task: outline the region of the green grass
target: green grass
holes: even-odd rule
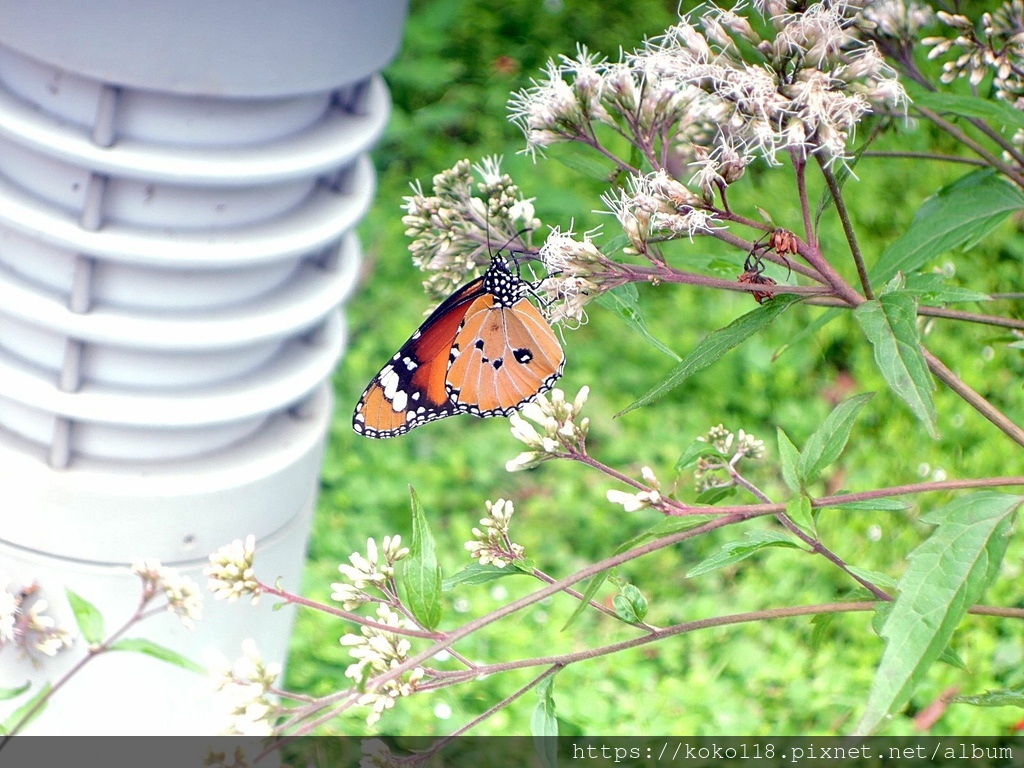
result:
[[[409,485],[416,488],[432,524],[443,569],[449,575],[469,562],[462,544],[483,513],[486,498],[515,500],[514,536],[543,571],[560,578],[610,554],[620,543],[657,523],[655,512],[625,513],[603,496],[616,483],[578,466],[550,462],[530,473],[507,474],[503,463],[520,452],[505,419],[450,418],[393,440],[368,440],[351,433],[351,411],[363,387],[420,322],[428,304],[409,258],[399,207],[412,179],[424,181],[461,158],[499,154],[545,224],[585,229],[611,220],[596,214],[602,185],[577,176],[562,164],[519,156],[523,138],[504,118],[507,93],[528,83],[548,56],[574,52],[576,40],[613,55],[672,23],[676,2],[544,3],[517,0],[496,11],[480,1],[414,3],[402,54],[386,73],[396,101],[390,132],[376,155],[380,175],[377,201],[360,230],[366,256],[364,284],[348,308],[351,344],[334,380],[337,400],[303,593],[327,601],[337,565],[373,537],[410,532]],[[775,499],[786,498],[773,441],[779,426],[800,446],[839,400],[859,392],[878,391],[858,420],[848,449],[814,491],[861,490],[930,478],[939,470],[951,478],[1013,473],[1010,442],[946,390],[936,392],[942,439],[931,441],[900,402],[887,391],[851,317],[843,317],[777,359],[772,356],[822,310],[796,306],[770,328],[652,405],[616,419],[615,414],[660,380],[675,365],[605,309],[591,305],[589,324],[566,335],[566,371],[560,385],[571,397],[583,384],[591,385],[589,450],[602,461],[630,474],[647,464],[670,485],[676,459],[693,438],[719,422],[764,438],[770,451],[750,477]],[[705,630],[566,668],[556,677],[555,692],[562,734],[834,734],[848,731],[859,716],[883,649],[866,613],[832,618],[816,638],[814,621],[802,618]],[[658,626],[738,612],[842,599],[854,585],[822,559],[793,550],[769,550],[725,570],[687,581],[686,570],[743,533],[730,528],[629,564],[620,573],[651,600],[650,621]],[[912,716],[952,686],[967,695],[1023,683],[1024,632],[1018,621],[968,617],[953,643],[970,672],[937,663],[908,706],[884,728],[888,734],[914,734]],[[964,173],[961,167],[865,159],[846,188],[869,264],[908,225],[917,207],[934,189]],[[636,631],[591,612],[563,633],[576,602],[561,596],[475,635],[458,645],[465,657],[490,662],[571,651],[634,637]],[[947,499],[916,497],[911,513],[823,513],[818,523],[821,538],[849,563],[899,577],[906,556],[928,533],[915,516]],[[1020,353],[995,342],[997,331],[936,321],[926,338],[935,353],[1018,422],[1022,417]],[[681,286],[640,287],[640,303],[652,333],[682,356],[704,336],[754,307],[749,297]],[[403,700],[383,717],[379,730],[403,734],[447,734],[532,679],[526,670]],[[347,653],[337,639],[352,628],[308,611],[300,613],[289,663],[289,687],[320,696],[346,686]],[[1024,238],[1010,226],[967,254],[950,254],[960,284],[980,290],[1019,290]],[[753,169],[729,194],[732,206],[756,216],[755,205],[770,209],[778,224],[799,230],[790,169]],[[524,576],[445,594],[445,628],[450,628],[538,588]],[[1022,715],[1014,708],[984,709],[953,705],[931,734],[1004,734]],[[536,696],[530,693],[474,730],[479,734],[527,733]],[[1019,605],[1021,546],[1015,539],[987,603]],[[669,255],[680,264],[741,263],[743,256],[697,242],[674,243]],[[823,244],[831,261],[853,276],[835,216],[824,216]],[[327,727],[327,732],[369,732],[358,709]],[[923,130],[897,138],[903,148],[924,149],[935,139]],[[691,475],[678,478],[678,495],[693,499]],[[775,525],[755,520],[742,529]]]

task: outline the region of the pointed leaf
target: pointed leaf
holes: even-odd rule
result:
[[[589,608],[589,603],[600,588],[604,584],[608,577],[608,571],[603,571],[593,576],[587,583],[587,586],[582,595],[582,598],[577,606],[561,630],[563,632],[568,629],[587,608]]]
[[[807,496],[802,494],[791,498],[787,504],[786,512],[789,518],[801,528],[812,535],[816,535],[816,526],[813,514],[811,499]]]
[[[483,565],[478,562],[473,562],[452,576],[443,580],[441,588],[443,592],[450,592],[460,585],[475,586],[484,584],[505,577],[519,575],[525,575],[523,571],[517,568],[507,566],[503,568],[499,568],[490,563]]]
[[[932,91],[928,91],[908,80],[907,89],[912,98],[913,104],[925,107],[931,110],[943,113],[949,113],[968,118],[977,118],[987,121],[995,128],[1008,128],[1015,130],[1024,128],[1024,113],[1010,104],[1003,101],[982,98],[971,95]]]
[[[932,396],[934,385],[921,348],[916,320],[916,300],[907,293],[898,292],[884,295],[877,299],[865,302],[854,310],[854,315],[873,348],[875,362],[889,386],[911,409],[933,438],[938,438],[936,410]]]
[[[985,302],[993,300],[990,295],[959,286],[950,285],[943,274],[930,273],[913,273],[905,275],[905,287],[907,291],[916,295],[921,303],[938,304],[944,304],[970,302]]]
[[[70,589],[66,589],[66,594],[80,631],[87,642],[91,645],[99,645],[105,637],[105,626],[103,616],[93,604]]]
[[[897,583],[893,578],[886,574],[870,570],[848,565],[848,570],[855,575],[880,587],[887,589],[896,589]]]
[[[531,733],[533,737],[535,748],[546,768],[555,768],[557,764],[558,726],[555,703],[553,695],[554,675],[550,675],[537,685],[537,691],[539,699],[531,718]]]
[[[1014,706],[1020,708],[1024,708],[1024,687],[1015,689],[1006,689],[994,691],[988,691],[983,694],[971,696],[957,696],[950,699],[951,703],[960,703],[977,706],[988,707]]]
[[[545,155],[585,177],[602,181],[607,183],[615,179],[620,167],[613,161],[605,157],[589,147],[576,142],[567,142],[559,144],[553,144],[545,149]]]
[[[900,591],[881,630],[886,646],[864,713],[856,730],[856,735],[868,735],[891,712],[906,702],[931,665],[947,647],[955,629],[970,607],[976,603],[997,574],[1007,545],[1007,539],[1014,512],[1024,501],[1024,497],[991,492],[978,492],[962,498],[920,519],[937,526],[929,538],[910,554],[908,567],[900,581]]]
[[[683,359],[675,352],[651,334],[640,310],[636,286],[632,284],[627,284],[601,294],[598,299],[599,303],[613,310],[638,332],[650,345],[679,362]]]
[[[801,548],[785,533],[767,530],[758,530],[745,533],[745,540],[729,542],[723,545],[722,549],[693,568],[686,574],[686,578],[693,578],[708,572],[726,567],[745,559],[762,549],[770,547]]]
[[[648,610],[648,601],[637,587],[631,584],[624,584],[620,589],[620,593],[613,598],[613,604],[619,618],[629,623],[641,623],[647,614]]]
[[[20,732],[45,711],[48,697],[52,690],[52,683],[45,682],[35,695],[15,710],[0,726],[0,731],[6,734]]]
[[[420,625],[428,629],[434,629],[441,621],[441,572],[436,559],[435,544],[421,503],[414,489],[410,488],[412,513],[412,537],[409,556],[404,560],[403,577],[403,585],[407,606]]]
[[[813,482],[827,466],[831,465],[839,456],[845,447],[857,415],[874,393],[864,393],[852,397],[837,405],[819,428],[808,440],[802,452],[797,465],[797,473],[803,486]]]
[[[800,455],[798,450],[780,426],[777,430],[777,438],[779,453],[781,461],[781,468],[784,481],[789,489],[796,492],[801,491],[801,486],[797,471],[797,465]]]
[[[912,273],[942,254],[955,248],[973,245],[1000,224],[1007,216],[1024,207],[1024,195],[989,169],[972,172],[940,190],[923,204],[905,233],[888,246],[870,272],[872,284],[884,283],[899,272]]]
[[[830,508],[851,511],[876,511],[899,512],[909,510],[913,505],[896,499],[878,498],[880,499],[857,500],[845,502],[833,503],[829,505]]]
[[[16,698],[28,690],[31,686],[31,681],[25,681],[27,682],[15,688],[0,688],[0,701]]]
[[[636,401],[615,416],[621,416],[637,408],[647,405],[678,386],[690,376],[712,364],[726,353],[769,325],[789,307],[800,300],[800,296],[793,294],[780,294],[771,301],[766,303],[738,318],[726,327],[713,331],[703,338],[685,359],[669,373],[667,377]]]
[[[169,663],[187,670],[201,674],[206,674],[208,670],[204,666],[200,665],[170,649],[143,638],[124,638],[111,645],[109,650],[116,651],[127,651],[140,653]]]

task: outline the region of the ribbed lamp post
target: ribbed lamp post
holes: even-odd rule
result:
[[[332,402],[329,377],[346,344],[342,305],[357,279],[361,251],[353,230],[372,200],[375,175],[366,154],[384,129],[390,100],[378,72],[396,53],[406,12],[406,0],[307,0],[300,5],[271,0],[66,2],[0,0],[0,294],[0,569],[14,584],[36,583],[63,624],[74,623],[63,596],[66,586],[95,603],[113,628],[135,609],[139,585],[129,568],[134,557],[156,558],[204,583],[201,571],[211,550],[255,533],[261,573],[280,575],[293,588],[299,584]],[[143,655],[120,653],[103,656],[56,696],[28,733],[85,734],[208,733],[218,728],[206,679]],[[169,614],[141,623],[138,633],[199,662],[211,648],[233,658],[251,636],[269,661],[285,659],[292,614],[206,600],[204,618],[191,633]],[[82,645],[38,666],[9,648],[0,658],[0,688],[55,679],[86,652]]]

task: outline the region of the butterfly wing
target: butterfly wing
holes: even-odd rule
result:
[[[499,415],[508,415],[540,393],[547,391],[561,375],[565,356],[554,333],[537,308],[524,297],[507,306],[500,304],[492,294],[485,293],[470,304],[452,345],[453,358],[446,375],[448,395],[457,410],[483,417]]]
[[[478,278],[463,286],[439,306],[371,381],[356,406],[353,416],[353,428],[357,433],[374,438],[388,438],[400,435],[422,424],[460,412],[447,394],[446,375],[454,340],[470,307],[483,293],[483,278]]]

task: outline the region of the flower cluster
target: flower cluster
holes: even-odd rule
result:
[[[255,550],[255,537],[250,534],[244,541],[236,540],[210,555],[210,565],[203,570],[208,579],[207,588],[214,593],[216,599],[225,599],[232,603],[242,596],[251,596],[252,605],[257,604],[262,587],[256,578],[253,566]]]
[[[913,44],[919,40],[921,29],[933,23],[935,13],[931,8],[913,0],[859,0],[850,4],[856,14],[855,19],[857,26],[871,38],[882,41],[894,41],[901,44]]]
[[[401,546],[401,536],[384,536],[380,551],[372,537],[367,540],[367,553],[365,557],[356,551],[349,556],[350,564],[339,564],[338,569],[348,582],[332,583],[332,599],[341,602],[345,610],[352,610],[364,603],[377,600],[365,591],[370,587],[381,587],[394,578],[395,573],[394,564],[410,554],[409,548]],[[379,557],[383,551],[383,560]]]
[[[567,402],[563,391],[557,388],[551,390],[550,398],[542,394],[518,412],[511,415],[509,419],[513,436],[527,445],[531,449],[522,453],[506,463],[506,469],[510,472],[533,468],[548,459],[560,455],[568,449],[582,450],[589,426],[589,419],[585,417],[576,422],[589,394],[589,387],[583,386],[572,403]],[[537,427],[526,420],[534,421]]]
[[[254,640],[248,639],[242,642],[243,655],[232,665],[222,659],[217,661],[214,673],[220,703],[230,718],[227,730],[228,735],[265,736],[273,734],[273,721],[278,713],[278,706],[273,697],[273,687],[282,670],[280,663],[264,663]]]
[[[478,558],[481,565],[492,564],[500,569],[510,562],[524,558],[524,547],[511,541],[508,532],[511,518],[514,513],[514,502],[503,499],[494,502],[486,501],[487,516],[479,521],[483,529],[473,527],[472,531],[474,539],[464,545],[474,558]]]
[[[711,428],[706,435],[698,437],[697,441],[707,443],[710,450],[698,458],[695,474],[696,491],[701,492],[715,488],[727,487],[735,483],[730,471],[744,458],[756,460],[763,457],[765,450],[764,442],[741,429],[735,434],[720,424]]]
[[[677,237],[684,235],[691,239],[697,234],[706,234],[716,227],[714,213],[698,205],[702,198],[673,178],[663,169],[647,175],[629,177],[626,187],[617,189],[602,196],[603,202],[619,222],[635,252],[646,254],[648,240],[655,235]],[[704,149],[696,152],[699,159],[692,163],[699,168],[694,176],[694,184],[701,189],[705,200],[710,200],[713,189],[722,189],[729,183],[726,179],[737,178],[731,159],[724,162],[713,161]]]
[[[179,617],[183,625],[190,629],[194,628],[195,622],[201,618],[202,600],[198,585],[190,578],[179,573],[176,569],[164,566],[157,560],[136,560],[132,566],[132,571],[143,581],[143,601],[147,603],[159,594],[163,594],[167,601],[167,610]]]
[[[385,710],[392,708],[398,698],[409,695],[414,692],[424,674],[424,670],[418,666],[405,676],[374,686],[371,679],[400,665],[408,659],[411,646],[409,640],[395,633],[373,627],[362,626],[360,635],[351,634],[341,637],[341,644],[350,648],[349,654],[357,661],[346,669],[344,674],[360,686],[367,685],[368,690],[359,696],[357,703],[362,706],[369,706],[371,711],[367,717],[367,723],[371,725],[378,721]],[[380,604],[376,613],[378,623],[397,628],[406,628],[407,622],[387,604]]]
[[[418,184],[413,186],[414,194],[405,198],[403,222],[407,226],[406,234],[413,239],[410,248],[415,265],[432,274],[424,284],[428,294],[438,298],[446,297],[480,266],[489,263],[494,248],[528,251],[521,234],[540,228],[540,222],[535,216],[531,200],[525,199],[509,176],[501,172],[500,158],[490,157],[473,167],[468,160],[461,160],[452,168],[434,176],[431,195],[426,194]],[[474,171],[481,181],[474,181]]]
[[[35,584],[24,587],[11,586],[6,574],[0,574],[0,628],[0,652],[6,645],[16,645],[26,652],[36,651],[50,657],[73,645],[73,637],[70,631],[57,625],[56,620],[46,614],[50,604],[38,596],[38,588]]]
[[[989,72],[993,72],[993,85],[997,97],[1020,109],[1024,108],[1024,0],[1014,0],[1003,3],[999,10],[981,15],[980,34],[970,19],[963,15],[939,11],[937,15],[940,21],[956,33],[956,38],[938,37],[925,38],[921,43],[932,47],[928,58],[938,58],[957,48],[960,52],[956,59],[943,63],[942,82],[948,83],[960,77],[966,77],[972,86],[977,86]],[[1024,132],[1019,132],[1014,138],[1015,145],[1024,145]]]
[[[606,496],[609,502],[622,505],[625,512],[632,512],[648,508],[657,508],[662,504],[661,486],[660,482],[650,467],[645,466],[640,470],[648,489],[632,493],[625,492],[612,489],[606,492]]]
[[[563,233],[559,227],[553,227],[538,255],[549,273],[541,283],[540,290],[544,295],[545,313],[550,323],[566,322],[575,328],[586,322],[585,306],[608,287],[613,287],[607,280],[619,270],[618,265],[602,255],[592,240],[597,231],[585,232],[581,241],[575,239],[575,235],[571,228]]]
[[[876,105],[898,106],[906,99],[902,88],[872,42],[858,39],[845,16],[846,3],[819,2],[797,11],[767,0],[761,4],[774,30],[765,39],[739,14],[714,7],[687,16],[660,37],[647,40],[643,47],[613,64],[582,49],[577,58],[548,63],[546,77],[513,97],[510,103],[511,119],[523,129],[530,153],[559,141],[579,141],[597,147],[595,125],[600,124],[625,136],[651,158],[680,154],[683,163],[697,159],[694,147],[706,147],[702,176],[730,183],[739,177],[751,156],[761,156],[773,164],[780,149],[824,154],[828,159],[845,158],[848,141],[858,121]],[[656,151],[654,137],[663,137],[672,145]]]
[[[379,739],[364,739],[361,743],[361,749],[363,756],[360,760],[359,768],[398,768],[404,764],[402,760],[393,754],[387,744]]]

